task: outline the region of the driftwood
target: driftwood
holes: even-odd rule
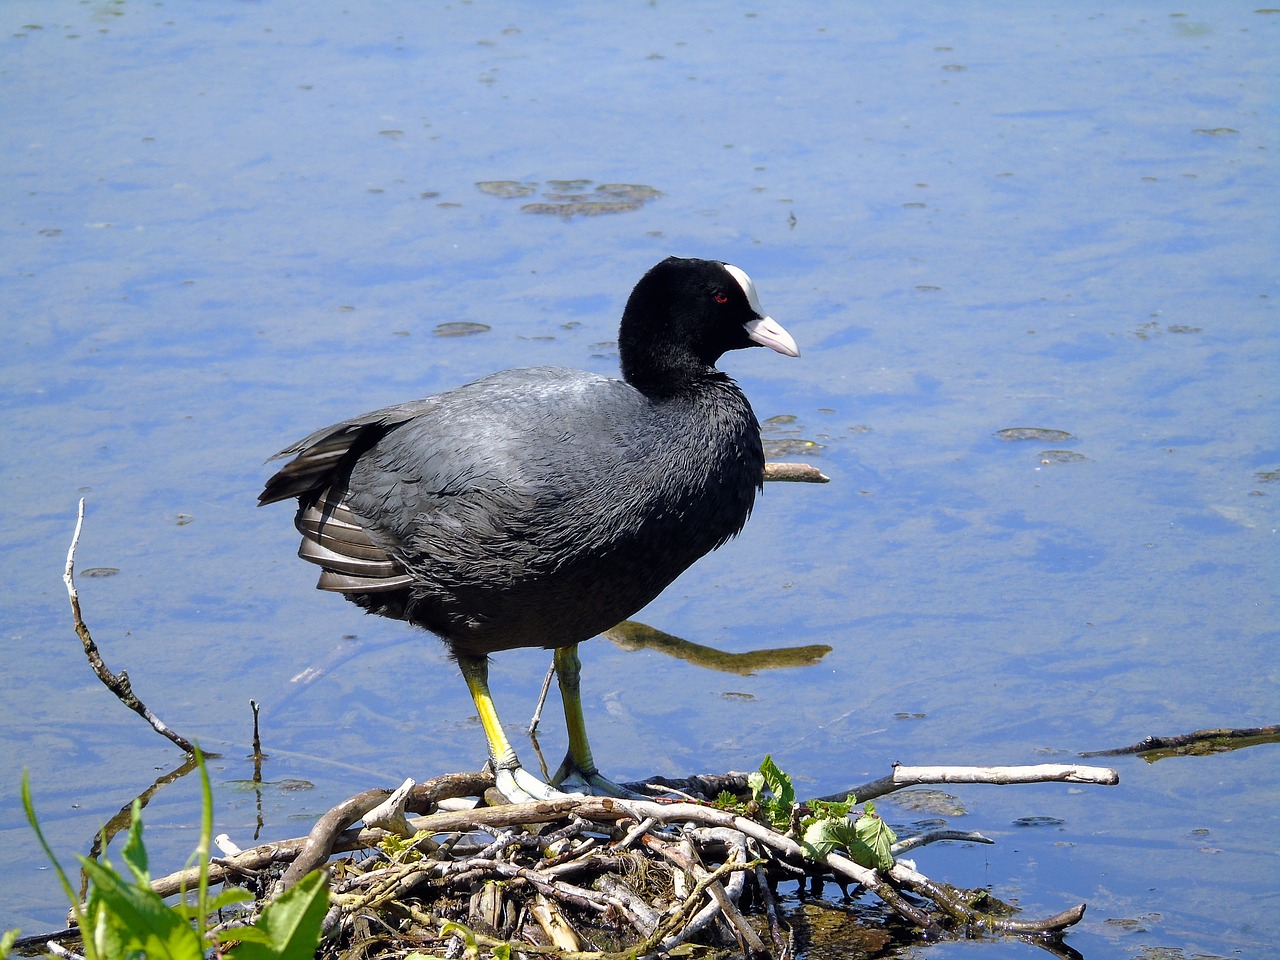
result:
[[[1119,781],[1117,773],[1112,769],[1079,765],[1044,764],[1025,766],[927,766],[915,767],[895,764],[890,775],[841,793],[818,798],[827,801],[840,801],[850,792],[861,802],[874,799],[904,787],[928,784],[978,783],[1000,785],[1052,782],[1086,783],[1101,785],[1116,785]]]

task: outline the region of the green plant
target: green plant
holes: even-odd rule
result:
[[[456,935],[463,940],[462,960],[482,960],[480,953],[481,946],[475,933],[468,927],[455,921],[445,921],[441,928],[441,937]],[[489,960],[511,960],[512,951],[511,944],[502,942],[490,947]],[[414,951],[406,956],[404,960],[443,960],[439,957]]]
[[[866,803],[861,815],[851,821],[850,816],[857,801],[851,794],[842,802],[813,801],[806,807],[798,810],[792,781],[767,755],[758,772],[750,774],[748,778],[756,805],[767,824],[781,831],[788,830],[795,815],[803,831],[800,841],[807,855],[818,861],[833,851],[842,850],[855,862],[866,867],[885,871],[893,867],[892,844],[897,841],[896,833],[876,814],[874,804]]]
[[[169,906],[153,889],[143,837],[140,801],[134,800],[130,827],[120,854],[129,876],[117,870],[105,857],[100,861],[81,856],[77,857],[89,880],[89,893],[83,905],[39,826],[26,773],[21,786],[25,813],[71,904],[72,915],[81,933],[85,960],[131,960],[141,955],[150,960],[203,960],[209,950],[231,960],[309,960],[314,956],[328,899],[327,876],[316,871],[265,907],[253,925],[222,931],[213,929],[217,913],[224,907],[253,898],[248,891],[231,887],[210,898],[208,865],[212,826],[212,795],[205,763],[197,748],[196,757],[202,784],[202,822],[198,846],[191,859],[198,865],[198,877],[193,904],[184,890],[178,902]]]

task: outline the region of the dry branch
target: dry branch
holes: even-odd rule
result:
[[[127,673],[114,674],[105,665],[82,617],[78,594],[74,580],[74,559],[83,524],[85,501],[82,497],[79,502],[77,520],[71,544],[69,548],[63,578],[68,592],[76,632],[80,639],[89,662],[96,675],[124,705],[145,719],[151,727],[189,754],[195,753],[193,744],[170,728],[153,713],[134,693]]]
[[[767,462],[764,469],[764,481],[773,481],[806,482],[815,483],[827,483],[831,479],[814,467],[805,463]]]
[[[840,801],[852,793],[859,802],[874,799],[904,787],[928,784],[958,783],[1006,785],[1045,782],[1063,782],[1114,785],[1119,782],[1118,773],[1109,768],[1080,765],[1043,764],[1027,766],[911,766],[896,765],[890,775],[841,793],[828,795],[817,800]]]

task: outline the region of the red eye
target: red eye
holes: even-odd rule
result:
[[[721,292],[717,292],[715,295],[715,299],[717,303],[723,304],[728,302],[729,298],[725,293]]]

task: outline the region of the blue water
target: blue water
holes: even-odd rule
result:
[[[737,676],[595,640],[582,651],[595,755],[614,778],[754,767],[767,752],[815,794],[881,776],[891,763],[1034,763],[1199,728],[1277,723],[1277,552],[1276,142],[1278,14],[1226,3],[1184,14],[1146,3],[1118,10],[926,3],[904,9],[809,3],[750,11],[733,4],[381,4],[374,9],[272,4],[10,3],[1,8],[0,402],[7,455],[0,464],[7,533],[0,545],[0,927],[54,928],[65,908],[16,801],[24,767],[52,842],[68,862],[116,810],[181,759],[91,677],[71,628],[61,574],[80,496],[89,506],[77,559],[85,616],[107,658],[162,718],[213,751],[218,827],[242,844],[305,832],[308,818],[360,789],[479,765],[483,744],[465,690],[436,643],[313,590],[286,508],[254,509],[269,455],[317,426],[518,364],[556,363],[614,372],[616,319],[635,279],[666,254],[724,258],[752,274],[766,308],[798,338],[801,361],[754,350],[725,358],[763,418],[795,417],[770,438],[808,441],[799,454],[833,477],[829,486],[770,485],[742,537],[698,565],[637,618],[672,634],[733,652],[820,642],[835,648],[818,666]],[[1211,956],[1260,956],[1275,939],[1280,751],[1272,744],[1205,759],[1119,760],[1120,787],[955,788],[968,813],[954,823],[1000,839],[996,848],[923,851],[922,870],[1050,913],[1084,899],[1090,912],[1068,941],[1091,960],[1164,949]],[[196,788],[185,780],[159,790],[146,812],[155,873],[181,866],[195,842]],[[513,651],[493,667],[499,702],[514,727],[531,709],[547,656]],[[262,702],[268,790],[247,794],[250,697]],[[564,746],[551,706],[540,739],[553,768]],[[996,432],[1018,426],[1066,432],[1065,439],[1002,440]],[[1061,827],[1015,828],[1027,816],[1056,817]],[[316,665],[328,668],[310,685],[290,681]],[[895,823],[919,816],[881,803]],[[488,328],[444,337],[457,322]]]

